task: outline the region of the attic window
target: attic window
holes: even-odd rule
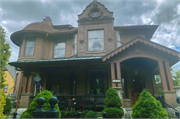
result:
[[[94,31],[88,31],[88,51],[95,51],[104,50],[104,31],[102,30],[96,30]]]
[[[55,41],[54,52],[54,58],[58,58],[65,57],[65,45],[66,45],[65,41]]]

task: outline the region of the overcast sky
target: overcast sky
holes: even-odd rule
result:
[[[180,34],[179,36],[180,30],[180,0],[96,0],[107,6],[108,10],[114,12],[114,19],[115,17],[114,24],[115,26],[138,25],[159,25],[159,26],[151,40],[152,41],[175,50],[180,52]],[[12,33],[23,29],[27,25],[34,22],[41,22],[47,16],[51,17],[53,25],[57,25],[70,24],[75,27],[77,27],[77,22],[78,16],[84,10],[86,6],[90,4],[94,0],[34,0],[0,0],[0,24],[5,30],[7,34],[7,42],[9,42],[11,47],[12,54],[10,58],[10,62],[17,61],[18,56],[19,48],[11,42],[10,37]],[[180,69],[180,63],[178,63],[174,66],[176,70]]]

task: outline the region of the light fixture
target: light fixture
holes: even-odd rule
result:
[[[34,79],[36,82],[41,80],[41,78],[38,72],[35,77],[34,78]]]

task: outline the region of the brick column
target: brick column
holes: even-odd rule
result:
[[[122,87],[121,74],[120,63],[118,62],[116,62],[117,74],[117,79],[120,80],[120,83],[118,83],[118,87]]]
[[[166,72],[168,80],[170,90],[173,91],[174,91],[173,87],[174,87],[171,73],[169,63],[168,61],[165,61]]]
[[[156,84],[154,76],[154,74],[152,74],[153,87],[154,95],[157,95],[157,91]]]
[[[168,89],[166,79],[163,65],[162,61],[158,61],[158,65],[161,79],[162,87],[163,87],[163,91],[168,91]]]
[[[27,77],[24,76],[23,79],[23,86],[22,93],[26,93],[27,80]]]
[[[32,92],[31,91],[33,78],[32,74],[30,77],[29,75],[28,82],[27,93],[34,93]]]
[[[114,63],[111,63],[111,77],[112,87],[116,87],[116,85],[117,84],[113,83],[113,81],[115,78],[115,72],[114,67]]]

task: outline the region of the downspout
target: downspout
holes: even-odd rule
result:
[[[44,53],[45,45],[45,41],[48,36],[48,33],[46,33],[46,35],[44,39],[43,47],[42,48],[42,52],[41,59],[44,59]]]

